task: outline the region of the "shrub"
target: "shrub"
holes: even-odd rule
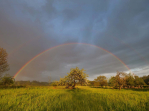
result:
[[[14,84],[14,78],[12,77],[8,74],[7,74],[1,78],[1,84],[7,86]]]
[[[52,84],[53,87],[56,87],[57,85],[54,81]]]

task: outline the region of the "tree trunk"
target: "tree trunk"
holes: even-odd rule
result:
[[[82,87],[82,81],[83,80],[79,79],[79,83],[81,84]]]
[[[75,88],[76,83],[75,85],[75,79],[74,82],[73,88]]]
[[[119,86],[119,90],[121,90],[121,86]]]

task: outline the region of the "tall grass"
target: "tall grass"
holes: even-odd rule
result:
[[[60,88],[53,89],[53,87],[35,87],[27,88],[7,89],[0,89],[0,111],[148,111],[149,109],[149,91],[131,90],[125,90],[123,89],[120,91],[116,89],[108,89],[96,88],[82,87],[76,86],[80,88],[71,90],[69,89],[63,89],[63,87],[58,87]]]

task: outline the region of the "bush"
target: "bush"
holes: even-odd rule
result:
[[[1,78],[1,84],[7,86],[14,84],[14,78],[12,77],[8,74],[7,74]]]
[[[52,84],[53,87],[56,87],[57,85],[54,81]]]

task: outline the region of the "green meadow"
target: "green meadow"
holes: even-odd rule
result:
[[[64,89],[63,87],[59,87],[55,88],[47,86],[48,87],[38,87],[24,88],[20,88],[14,89],[16,88],[6,89],[0,89],[0,111],[149,111],[149,90],[147,89],[123,89],[119,91],[118,89],[110,89],[96,88],[92,88],[85,86],[76,86],[79,88],[73,89]]]

